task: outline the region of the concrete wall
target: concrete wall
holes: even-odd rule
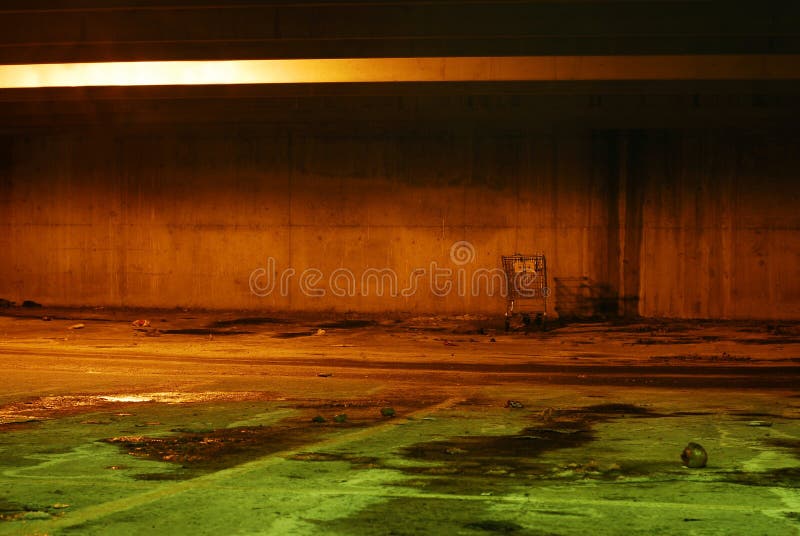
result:
[[[562,314],[614,313],[618,307],[650,316],[800,318],[796,173],[800,168],[791,140],[778,133],[740,135],[701,131],[582,132],[575,130],[477,130],[467,127],[398,131],[331,131],[284,128],[182,130],[163,126],[147,131],[22,133],[0,139],[0,249],[0,296],[14,300],[31,299],[52,305],[156,306],[296,310],[466,312],[503,313],[504,298],[468,288],[476,270],[500,268],[500,255],[518,251],[546,253],[555,308]],[[390,269],[398,279],[398,295],[392,297],[388,279],[381,297],[374,281],[363,279],[370,269]],[[466,240],[474,253],[463,265],[451,258],[451,246]],[[338,269],[348,269],[356,282],[353,295],[337,296],[332,292],[332,277],[344,288],[349,277]],[[324,296],[301,290],[304,270],[319,269],[320,281],[304,281]],[[436,269],[451,269],[439,277],[440,291],[431,290],[430,275]],[[279,277],[294,268],[284,293]],[[416,276],[416,291],[402,295]],[[270,293],[263,292],[271,279],[277,283]],[[251,278],[263,295],[251,292]]]
[[[797,132],[741,131],[691,131],[687,133],[664,132],[647,134],[642,149],[640,171],[645,180],[641,264],[641,295],[640,310],[643,315],[713,318],[730,317],[800,318],[800,155],[797,150],[800,140]]]

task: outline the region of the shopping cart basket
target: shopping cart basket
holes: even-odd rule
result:
[[[535,326],[544,329],[547,312],[547,299],[549,295],[549,289],[547,285],[546,258],[543,254],[526,255],[520,254],[516,254],[508,256],[502,256],[503,267],[507,281],[505,324],[506,331],[510,329],[512,317],[516,314],[520,315],[526,328],[532,324],[532,318]]]

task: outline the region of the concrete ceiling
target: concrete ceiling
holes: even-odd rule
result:
[[[772,0],[755,2],[691,0],[623,1],[426,0],[325,2],[255,1],[215,2],[200,0],[9,0],[0,7],[0,64],[24,63],[214,59],[455,56],[666,54],[780,54],[800,52],[800,3]]]
[[[583,77],[543,76],[502,80],[473,76],[458,80],[444,76],[394,83],[323,83],[259,85],[0,89],[0,131],[13,132],[23,128],[50,128],[61,125],[125,126],[163,123],[216,125],[353,123],[373,126],[452,122],[516,128],[562,124],[601,128],[637,128],[772,125],[793,127],[800,116],[800,83],[795,77],[800,51],[800,3],[769,0],[759,2],[723,1],[478,1],[456,0],[313,2],[214,2],[202,0],[8,0],[0,9],[0,64],[194,60],[419,57],[425,61],[464,62],[466,56],[498,57],[500,62],[519,62],[521,56],[533,56],[551,64],[574,65],[577,57]],[[727,65],[722,77],[713,75],[718,65]]]

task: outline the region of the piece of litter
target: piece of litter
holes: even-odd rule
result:
[[[514,408],[519,409],[524,407],[524,406],[521,402],[514,400],[509,400],[505,403],[504,407],[509,408]]]
[[[691,468],[701,468],[706,466],[708,457],[704,448],[699,443],[690,442],[684,449],[681,454],[681,458],[685,466]]]
[[[325,372],[321,372],[323,373],[318,373],[317,377],[332,377],[333,375],[333,373]]]
[[[768,421],[751,421],[747,423],[747,425],[753,427],[771,427],[773,423]]]
[[[150,327],[151,324],[149,320],[143,319],[139,319],[135,320],[131,323],[132,327],[137,328],[143,328]]]
[[[78,324],[74,324],[68,327],[68,329],[73,330],[77,329],[81,329],[85,327],[85,324],[81,323],[76,323]]]
[[[316,336],[326,335],[326,330],[320,328],[313,334]]]

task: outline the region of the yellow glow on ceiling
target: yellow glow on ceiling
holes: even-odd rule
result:
[[[800,79],[800,55],[700,55],[688,56],[657,56],[537,56],[501,57],[364,58],[269,60],[169,61],[0,65],[0,88],[179,85],[215,85],[238,84],[404,82],[609,80],[731,80]]]

